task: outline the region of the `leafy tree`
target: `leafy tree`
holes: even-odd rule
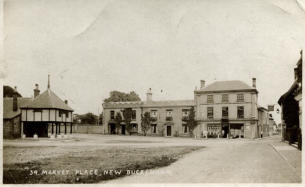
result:
[[[116,127],[117,130],[119,128],[122,121],[123,121],[122,116],[120,112],[116,112],[115,119],[114,119]]]
[[[97,118],[99,117],[94,114],[90,112],[82,115],[79,115],[79,119],[80,119],[82,124],[96,124],[97,122]]]
[[[12,88],[12,87],[4,85],[3,88],[3,97],[13,97],[14,93],[15,93],[15,89]],[[20,93],[16,92],[17,96],[18,97],[22,97],[22,95]]]
[[[132,108],[125,108],[123,111],[124,123],[125,121],[127,131],[130,132],[132,128],[131,122],[132,120]]]
[[[141,116],[141,128],[144,135],[145,136],[146,136],[147,132],[150,128],[151,126],[152,118],[150,116],[150,112],[145,112],[144,115]]]
[[[190,107],[192,108],[190,109],[188,118],[184,121],[186,121],[186,124],[189,128],[189,132],[192,137],[193,135],[193,131],[197,125],[197,121],[195,119],[195,112],[194,107]]]
[[[111,91],[110,93],[110,97],[105,99],[104,100],[105,103],[110,102],[117,102],[134,101],[141,101],[141,100],[138,94],[137,94],[133,91],[129,92],[131,93],[126,93],[118,91]]]

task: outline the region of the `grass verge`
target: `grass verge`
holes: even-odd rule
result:
[[[39,160],[22,163],[3,164],[3,184],[26,184],[45,183],[49,184],[68,183],[95,183],[128,175],[132,172],[139,171],[139,172],[150,169],[167,166],[179,159],[183,155],[202,148],[203,147],[189,146],[177,146],[173,147],[156,147],[146,148],[124,147],[109,147],[102,149],[91,151],[84,151],[69,153],[62,155],[40,159]]]

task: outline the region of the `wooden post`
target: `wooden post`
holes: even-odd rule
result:
[[[54,133],[54,129],[53,129],[54,127],[54,123],[52,123],[52,136]]]
[[[72,134],[72,123],[71,121],[70,130],[70,134]]]
[[[55,123],[56,129],[54,130],[56,130],[55,134],[57,135],[58,133],[58,129],[57,131],[58,127],[57,129],[57,123]]]
[[[64,123],[65,129],[64,135],[65,133],[66,135],[66,122]]]
[[[57,124],[59,125],[59,129],[58,134],[61,134],[60,127],[61,127],[61,123]]]

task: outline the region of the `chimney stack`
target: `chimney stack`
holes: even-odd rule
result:
[[[152,91],[150,87],[146,94],[147,98],[146,96],[146,101],[152,101]]]
[[[64,101],[67,106],[68,104],[68,100],[66,100]]]
[[[256,78],[252,78],[252,87],[256,88]]]
[[[34,94],[34,98],[35,98],[40,94],[39,85],[37,84],[35,84]]]
[[[13,111],[17,111],[18,110],[18,106],[17,93],[17,88],[15,85],[14,89],[13,98]]]
[[[201,84],[200,89],[201,87],[201,89],[205,87],[205,80],[201,80],[200,82]]]

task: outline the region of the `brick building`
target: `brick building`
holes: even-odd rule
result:
[[[201,87],[199,90],[195,90],[195,97],[196,117],[198,122],[197,131],[197,136],[201,132],[206,133],[209,135],[215,135],[220,134],[224,137],[228,136],[233,137],[258,138],[258,106],[257,104],[258,92],[256,88],[256,80],[254,77],[253,80],[252,87],[241,81],[217,81],[209,85],[205,86],[205,81],[201,81]]]
[[[107,134],[142,134],[141,123],[141,116],[146,112],[150,112],[150,115],[153,119],[150,130],[146,133],[149,135],[162,136],[189,136],[189,129],[185,125],[183,118],[188,115],[190,108],[194,106],[194,100],[181,100],[173,101],[175,100],[163,101],[153,101],[151,89],[148,90],[147,95],[146,101],[128,102],[111,102],[103,104],[104,111],[103,112],[104,127],[104,133]],[[123,121],[119,126],[116,125],[115,116],[120,112],[122,117],[122,110],[127,108],[131,108],[133,113],[131,122],[132,126],[132,130],[129,132],[126,131],[126,126]]]
[[[16,86],[15,88],[15,92],[13,96],[14,97],[4,97],[3,100],[3,138],[5,139],[16,138],[20,138],[21,136],[21,112],[20,107],[24,106],[25,105],[33,99],[31,98],[17,97]]]
[[[256,138],[260,136],[259,124],[261,124],[261,129],[265,128],[265,137],[268,133],[267,123],[259,122],[259,120],[265,120],[262,118],[259,119],[258,114],[259,109],[257,104],[258,92],[256,88],[256,80],[254,77],[252,87],[240,81],[218,81],[206,86],[205,81],[201,81],[201,88],[194,91],[194,100],[162,101],[153,101],[151,90],[147,91],[147,97],[146,101],[128,102],[112,102],[103,104],[104,111],[103,124],[105,124],[104,129],[104,134],[127,134],[125,124],[122,123],[118,128],[115,119],[117,113],[122,113],[123,109],[130,108],[133,112],[133,118],[132,122],[133,126],[131,133],[141,134],[141,115],[146,112],[150,112],[151,116],[154,120],[148,134],[162,136],[189,136],[189,130],[183,118],[187,118],[191,108],[194,107],[196,119],[198,124],[194,131],[195,137],[201,137],[204,135],[211,137],[228,137],[226,136],[235,137]]]

